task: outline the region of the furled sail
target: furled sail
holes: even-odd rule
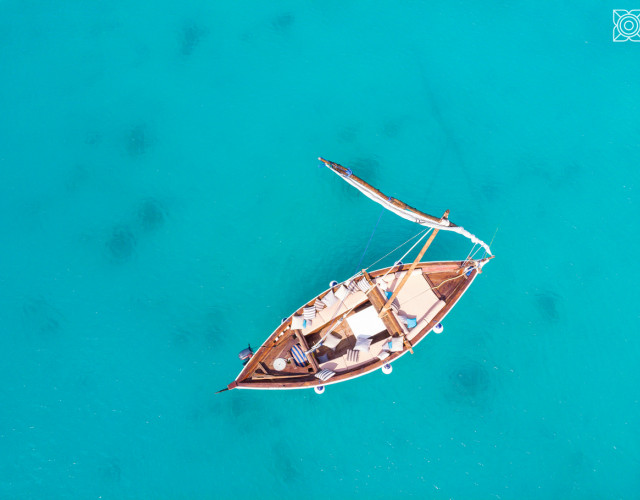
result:
[[[442,230],[455,232],[469,239],[475,244],[481,245],[489,255],[492,255],[489,246],[481,240],[463,228],[452,223],[446,218],[440,219],[421,212],[413,208],[401,201],[387,196],[375,188],[353,174],[351,170],[333,162],[319,158],[325,165],[347,182],[356,188],[369,198],[403,218],[427,227]]]

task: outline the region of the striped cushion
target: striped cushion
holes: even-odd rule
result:
[[[317,298],[314,304],[316,311],[319,311],[325,308],[326,306],[322,300]]]
[[[395,298],[391,305],[391,309],[395,314],[399,314],[400,309],[398,300],[396,299]]]
[[[327,369],[324,369],[316,373],[315,377],[321,380],[322,381],[326,381],[336,374],[336,373],[332,371]]]
[[[359,281],[358,282],[358,286],[362,292],[363,291],[365,293],[369,292],[369,291],[371,288],[371,286],[365,278],[364,278]]]
[[[305,319],[311,319],[315,318],[316,313],[316,309],[313,305],[308,307],[304,307],[303,311],[303,315]]]
[[[355,279],[349,281],[346,286],[349,292],[354,292],[358,290],[358,286],[356,281]]]
[[[307,357],[299,344],[295,344],[291,349],[291,353],[293,358],[296,365],[302,367],[307,363]]]
[[[353,363],[357,363],[359,358],[359,351],[349,349],[347,352],[346,358],[348,362]]]

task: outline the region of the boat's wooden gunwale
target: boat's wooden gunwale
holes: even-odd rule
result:
[[[313,376],[318,369],[315,359],[311,362],[314,371],[305,377],[304,374],[293,374],[289,377],[278,377],[277,380],[264,378],[260,380],[252,379],[251,376],[268,353],[267,349],[274,345],[278,345],[277,338],[290,326],[292,314],[271,334],[241,372],[233,383],[229,384],[228,388],[261,389],[281,390],[286,389],[299,389],[308,388],[320,385],[329,385],[353,379],[371,372],[381,367],[385,364],[394,362],[409,350],[393,353],[382,361],[376,359],[351,371],[339,373],[326,382],[321,381]],[[447,304],[419,333],[412,338],[411,345],[415,346],[430,332],[434,325],[441,321],[450,311],[466,291],[479,272],[475,268],[469,276],[461,278],[459,284],[455,284],[454,291],[451,296],[447,297]],[[441,262],[420,262],[417,267],[426,271],[435,287],[443,282],[446,277],[459,270],[465,263],[461,261],[445,261]],[[392,268],[395,273],[409,269],[409,265],[380,269],[370,273],[372,278],[380,277]],[[337,290],[340,284],[324,291],[294,312],[294,314],[301,314],[304,307],[312,305],[316,299],[324,297],[331,290]],[[445,274],[442,280],[437,279],[439,274]]]

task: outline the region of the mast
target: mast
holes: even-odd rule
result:
[[[381,309],[378,316],[381,317],[387,313],[398,294],[408,280],[411,274],[418,264],[428,248],[431,244],[439,231],[439,229],[434,229],[432,233],[419,253],[412,263],[399,284],[395,289],[393,293]],[[441,220],[446,220],[450,211],[448,209],[444,214]]]

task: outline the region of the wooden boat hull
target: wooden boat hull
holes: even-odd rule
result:
[[[365,375],[396,361],[423,340],[432,330],[452,309],[480,272],[485,261],[420,262],[407,278],[410,285],[402,288],[399,304],[415,317],[418,324],[412,330],[400,323],[404,313],[382,315],[387,329],[373,337],[372,349],[354,363],[348,362],[349,352],[356,340],[345,321],[336,327],[336,322],[341,318],[348,318],[360,311],[373,306],[379,312],[386,300],[383,289],[393,290],[400,278],[407,274],[408,265],[382,269],[369,273],[374,287],[366,293],[358,291],[349,296],[332,311],[318,312],[318,321],[314,318],[312,326],[302,329],[291,329],[294,315],[302,315],[304,308],[313,306],[316,300],[324,297],[332,290],[335,294],[343,284],[339,284],[323,292],[301,307],[283,322],[267,339],[248,362],[236,379],[227,388],[274,390],[311,388],[343,382]],[[341,331],[342,341],[333,351],[322,348],[308,355],[308,365],[299,366],[291,361],[291,349],[295,344],[307,351],[320,340],[327,331]],[[387,341],[393,336],[403,336],[405,341],[402,351],[389,352],[383,360],[377,351],[382,352],[387,349]],[[327,368],[336,374],[324,382],[315,376]],[[286,368],[277,370],[274,365],[275,359],[288,359]],[[319,356],[322,349],[328,354]]]

